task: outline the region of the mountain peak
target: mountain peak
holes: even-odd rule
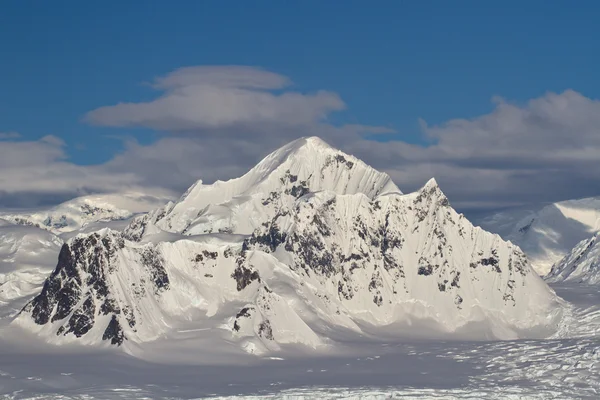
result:
[[[433,176],[432,178],[428,180],[426,184],[424,185],[423,189],[438,188],[439,188],[439,186],[435,178]]]
[[[385,193],[402,193],[386,173],[378,171],[355,157],[334,148],[321,139],[313,136],[295,140],[269,154],[253,168],[241,177],[225,181],[218,181],[211,185],[205,185],[198,181],[174,204],[156,213],[161,219],[155,221],[160,229],[172,232],[191,234],[225,231],[246,234],[252,233],[256,227],[254,219],[247,216],[266,212],[270,215],[292,206],[293,201],[309,193],[329,191],[339,194],[354,194],[361,193],[372,199]],[[221,221],[228,220],[227,226],[212,226],[213,217],[207,216],[217,210]]]
[[[306,143],[306,144],[311,146],[325,148],[329,148],[333,149],[333,147],[329,145],[329,144],[319,137],[317,136],[312,136],[308,137],[304,137],[302,138]]]

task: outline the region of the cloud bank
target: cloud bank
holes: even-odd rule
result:
[[[549,93],[519,105],[500,98],[492,98],[496,108],[488,114],[471,119],[454,119],[433,127],[421,120],[423,145],[395,141],[381,142],[364,139],[367,133],[390,132],[389,128],[359,125],[337,125],[330,122],[330,115],[347,107],[338,94],[328,91],[305,93],[294,91],[290,78],[258,68],[233,66],[181,68],[150,83],[157,92],[157,98],[147,102],[108,105],[92,110],[83,117],[85,121],[98,125],[120,127],[143,127],[171,133],[148,145],[128,141],[124,150],[104,165],[80,166],[69,162],[62,141],[52,135],[36,141],[23,141],[14,133],[0,135],[0,204],[27,204],[92,192],[117,191],[127,187],[181,192],[198,179],[208,182],[239,176],[272,150],[297,137],[317,135],[337,147],[390,174],[401,189],[411,192],[434,176],[456,207],[464,210],[487,209],[596,195],[600,195],[600,173],[596,167],[600,157],[600,102],[572,90],[561,93]]]

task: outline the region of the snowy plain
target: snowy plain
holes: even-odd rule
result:
[[[196,398],[295,399],[395,399],[410,398],[479,399],[483,398],[542,399],[594,399],[600,397],[600,291],[597,287],[569,284],[553,285],[557,293],[573,305],[571,316],[554,338],[537,340],[493,341],[456,341],[435,339],[391,341],[356,340],[342,344],[343,354],[305,357],[295,354],[261,358],[237,353],[217,364],[212,360],[205,361],[199,353],[195,363],[162,363],[140,360],[115,349],[102,350],[71,347],[67,349],[43,345],[31,338],[21,337],[18,341],[2,339],[0,343],[0,393],[10,399],[192,399]]]

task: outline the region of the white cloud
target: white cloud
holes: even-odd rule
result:
[[[560,94],[550,93],[531,100],[521,107],[497,98],[493,99],[497,107],[490,113],[473,119],[455,119],[438,126],[430,126],[422,122],[424,138],[432,143],[426,146],[415,145],[402,142],[379,143],[358,141],[348,145],[348,149],[373,162],[375,166],[389,171],[400,186],[410,190],[419,186],[427,177],[435,176],[454,203],[463,207],[491,207],[532,202],[554,201],[567,198],[600,195],[600,172],[597,167],[600,160],[600,101],[588,98],[570,89]]]
[[[286,88],[290,83],[289,79],[283,76],[256,68],[228,66],[230,67],[193,67],[178,69],[164,77],[157,78],[151,86],[164,92],[161,96],[149,102],[139,103],[120,103],[116,105],[101,107],[89,112],[84,119],[97,125],[116,126],[142,126],[158,130],[175,131],[194,131],[203,129],[234,128],[271,124],[280,128],[290,126],[306,126],[322,121],[330,112],[344,109],[345,105],[336,93],[325,91],[307,94],[290,91],[275,94],[272,90]]]
[[[37,141],[4,140],[0,146],[0,204],[24,199],[33,203],[36,197],[51,199],[96,191],[111,191],[127,188],[163,189],[181,193],[198,178],[206,182],[239,176],[271,151],[297,137],[315,135],[389,173],[402,190],[415,190],[432,177],[436,178],[455,206],[462,209],[491,208],[573,198],[600,194],[600,102],[571,90],[561,93],[547,93],[522,105],[512,104],[498,97],[492,98],[496,108],[488,114],[471,119],[454,119],[432,127],[421,121],[424,145],[410,144],[402,141],[380,142],[364,139],[364,133],[390,132],[388,128],[357,125],[335,126],[327,121],[328,114],[344,108],[344,103],[335,93],[323,92],[304,94],[286,90],[291,83],[286,77],[256,68],[242,67],[193,67],[180,69],[154,81],[152,86],[165,92],[154,101],[102,107],[88,113],[87,119],[96,123],[115,126],[142,126],[178,133],[166,136],[146,146],[130,140],[124,150],[107,163],[93,166],[77,166],[67,160],[63,143],[53,135]]]

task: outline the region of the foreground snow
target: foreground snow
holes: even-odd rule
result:
[[[186,360],[171,363],[149,362],[130,357],[120,352],[94,351],[87,348],[64,348],[48,347],[21,337],[18,342],[0,342],[0,393],[16,399],[152,399],[233,398],[262,399],[381,399],[410,398],[479,399],[483,398],[544,399],[596,399],[600,394],[600,294],[596,288],[560,285],[554,287],[560,295],[572,302],[572,316],[554,339],[479,342],[471,341],[412,340],[401,342],[359,340],[345,343],[342,354],[308,358],[290,355],[280,358],[257,358],[241,355],[235,355],[218,363],[210,362],[199,353],[193,364]]]

